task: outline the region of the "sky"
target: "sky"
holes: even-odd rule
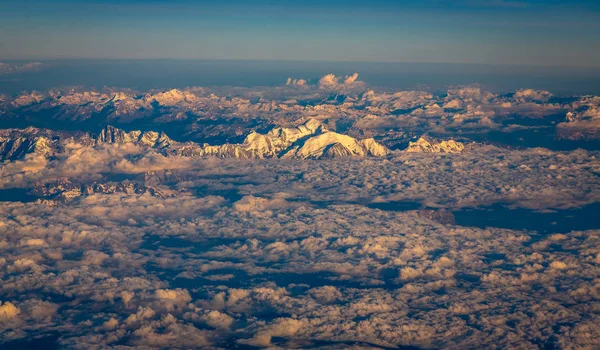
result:
[[[0,6],[0,60],[28,60],[94,58],[133,58],[137,59],[168,58],[200,59],[383,62],[462,63],[588,67],[600,67],[600,2],[596,0],[457,0],[397,0],[343,1],[337,0],[185,1],[126,0],[84,1],[2,0]]]

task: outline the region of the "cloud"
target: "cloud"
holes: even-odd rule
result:
[[[547,102],[552,96],[551,92],[541,90],[525,89],[521,89],[514,93],[514,97],[515,101],[523,103],[526,102]]]
[[[24,302],[21,305],[22,312],[24,317],[31,320],[36,322],[40,325],[44,323],[51,324],[53,319],[56,315],[60,305],[54,303],[45,301],[38,299],[32,299]]]
[[[570,111],[566,113],[565,121],[557,125],[557,136],[562,139],[581,140],[593,140],[600,139],[600,98],[588,96],[572,103],[570,107]]]
[[[223,139],[239,138],[256,129],[268,129],[274,125],[291,126],[304,118],[317,116],[333,128],[339,127],[338,132],[347,130],[355,136],[371,137],[378,136],[393,145],[406,133],[436,133],[469,135],[497,130],[507,134],[524,130],[535,130],[539,133],[553,136],[557,114],[571,112],[577,115],[583,113],[584,104],[593,104],[593,97],[576,97],[574,101],[553,98],[550,92],[523,88],[511,94],[494,94],[476,85],[450,88],[446,93],[434,94],[424,91],[369,91],[356,73],[346,76],[326,75],[313,84],[303,79],[288,78],[286,84],[297,88],[272,87],[254,88],[217,88],[207,89],[191,88],[160,91],[138,92],[108,88],[98,92],[77,88],[26,93],[16,98],[7,97],[1,108],[7,117],[18,119],[29,113],[47,113],[56,126],[65,126],[68,120],[72,122],[87,120],[101,111],[108,113],[102,122],[109,123],[121,122],[125,125],[135,119],[159,126],[175,121],[181,126],[175,127],[175,139],[182,138],[213,144],[221,143]],[[593,125],[587,124],[568,130],[561,126],[559,136],[566,139],[595,139],[597,132],[587,132]],[[189,144],[184,146],[185,152],[194,152]],[[332,97],[331,91],[341,93]]]
[[[0,228],[0,239],[7,242],[2,251],[7,264],[0,266],[1,292],[9,296],[11,320],[17,318],[24,338],[60,323],[63,330],[62,344],[111,344],[117,341],[129,346],[216,347],[236,341],[249,345],[288,347],[300,339],[310,344],[323,340],[392,346],[407,345],[437,347],[499,344],[506,347],[526,343],[538,329],[547,329],[549,337],[585,345],[585,336],[554,332],[551,325],[587,315],[571,301],[597,298],[593,280],[597,258],[596,231],[583,231],[545,237],[530,245],[531,233],[493,228],[481,229],[437,224],[409,212],[388,212],[357,205],[334,205],[323,207],[285,205],[292,199],[287,194],[270,197],[243,197],[238,205],[220,201],[207,208],[208,199],[188,197],[147,199],[117,194],[96,196],[48,207],[38,202],[21,205],[0,204],[0,215],[13,218]],[[523,319],[511,337],[490,332],[473,332],[500,321],[498,313],[505,319]],[[51,301],[27,300],[42,285],[46,294],[68,297]],[[42,267],[38,271],[10,269],[18,260]],[[538,283],[545,285],[544,300],[518,297],[535,293]],[[74,322],[73,315],[89,315],[91,309],[102,310],[87,322]],[[45,245],[21,245],[25,237],[44,237]],[[245,163],[222,161],[221,166],[205,170],[222,171]],[[221,280],[205,278],[231,272],[237,278]],[[63,258],[51,259],[47,252],[62,249]],[[253,211],[270,211],[270,215],[248,215],[245,205]],[[461,314],[478,314],[468,325],[462,320]],[[83,236],[80,245],[62,238]],[[181,284],[198,283],[191,290],[176,286]],[[537,317],[542,312],[555,316],[543,320]],[[127,218],[143,224],[127,225]],[[170,237],[184,241],[170,244]],[[423,299],[432,307],[421,308]]]
[[[324,76],[319,79],[318,87],[321,89],[336,90],[340,90],[353,87],[365,87],[361,82],[357,81],[358,77],[358,72],[343,78],[337,77],[333,74],[328,74]]]
[[[16,317],[20,314],[20,309],[10,302],[3,302],[5,303],[0,302],[0,321],[6,321],[12,319]]]
[[[203,310],[199,308],[185,315],[187,318],[197,322],[201,322],[215,329],[228,330],[232,327],[236,320],[232,317],[225,313],[214,310]]]
[[[358,73],[354,73],[354,74],[345,77],[343,83],[345,85],[350,85],[354,83],[355,83],[358,78]]]
[[[305,86],[307,83],[308,82],[304,79],[296,79],[288,78],[286,81],[285,85],[287,86],[291,86],[300,87]]]
[[[319,88],[334,88],[338,86],[338,82],[339,78],[338,78],[333,74],[328,74],[320,78],[319,83]]]
[[[306,322],[289,318],[282,318],[277,320],[258,332],[253,338],[246,340],[241,340],[240,343],[256,346],[263,347],[271,346],[271,339],[276,336],[281,337],[289,337],[295,335],[303,326]]]
[[[21,64],[12,64],[0,62],[0,74],[18,73],[32,71],[36,71],[40,69],[46,65],[39,62],[32,62]]]
[[[472,348],[476,347],[531,348],[546,343],[593,348],[600,330],[592,308],[598,300],[599,231],[594,229],[542,234],[530,230],[470,227],[438,222],[417,209],[423,206],[442,213],[497,203],[545,211],[575,208],[600,201],[596,150],[555,151],[539,148],[515,149],[469,143],[460,154],[413,153],[397,150],[384,158],[334,159],[223,159],[215,157],[187,157],[136,144],[86,144],[67,142],[63,148],[44,156],[36,153],[0,164],[1,186],[60,190],[90,186],[145,186],[169,195],[125,191],[83,192],[64,201],[0,202],[0,328],[4,339],[34,339],[60,329],[59,348],[111,347],[228,348],[237,343],[265,347],[371,347]],[[200,96],[183,103],[177,91],[157,96],[182,103],[163,104],[168,109],[251,118],[259,114],[277,125],[297,125],[300,118],[317,115],[330,127],[365,136],[368,132],[393,141],[409,130],[499,130],[514,109],[537,111],[535,119],[556,108],[545,92],[525,91],[500,96],[475,87],[452,89],[444,96],[421,91],[388,92],[354,91],[348,87],[360,87],[356,74],[345,78],[325,77],[324,85],[347,89],[333,100],[329,90],[310,89],[234,90],[236,97]],[[588,117],[597,101],[580,97],[568,105],[574,116]],[[138,174],[122,181],[115,174]]]

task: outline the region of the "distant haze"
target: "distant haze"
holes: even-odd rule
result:
[[[140,90],[180,88],[194,86],[274,86],[283,85],[288,77],[307,79],[316,79],[331,72],[339,76],[359,72],[362,80],[374,89],[420,89],[440,92],[450,86],[474,84],[480,84],[487,89],[497,92],[509,92],[523,87],[547,90],[558,95],[600,94],[600,69],[593,70],[570,68],[457,64],[380,63],[300,61],[177,60],[55,60],[42,62],[42,67],[33,71],[0,75],[0,93],[13,95],[26,91],[58,87],[79,86],[91,88],[116,87]],[[12,62],[16,65],[24,62]]]

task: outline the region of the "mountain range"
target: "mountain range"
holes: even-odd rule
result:
[[[390,149],[405,148],[410,139],[421,134],[432,134],[441,137],[452,135],[473,141],[482,140],[481,136],[500,131],[501,135],[492,139],[508,145],[522,145],[520,138],[532,141],[533,145],[553,148],[554,142],[575,147],[581,146],[568,141],[581,140],[588,141],[600,139],[600,96],[554,97],[549,92],[526,89],[502,95],[490,93],[476,87],[453,88],[441,95],[421,91],[377,92],[372,90],[360,91],[331,91],[291,86],[284,87],[225,90],[194,87],[190,88],[143,92],[114,88],[90,91],[80,87],[25,92],[16,96],[0,95],[0,122],[3,128],[26,128],[30,126],[60,130],[75,130],[95,132],[106,125],[132,130],[163,130],[176,140],[215,144],[241,144],[249,132],[265,133],[277,126],[294,127],[298,121],[313,118],[320,120],[332,131],[360,139],[374,137]]]
[[[241,143],[228,143],[217,145],[201,144],[193,142],[177,142],[168,137],[164,132],[146,131],[127,131],[111,126],[106,126],[97,134],[82,132],[57,131],[30,127],[25,129],[10,129],[0,130],[0,160],[14,160],[21,159],[31,153],[50,156],[67,151],[67,144],[74,143],[85,146],[97,146],[105,144],[122,144],[131,143],[153,149],[167,156],[187,156],[191,157],[214,156],[225,158],[242,158],[247,159],[280,158],[311,159],[347,157],[383,157],[390,154],[391,150],[371,138],[357,139],[350,136],[331,131],[321,122],[315,119],[310,119],[294,127],[275,127],[265,133],[250,132]],[[421,152],[454,153],[462,151],[465,147],[462,143],[452,140],[436,142],[432,139],[422,137],[408,145],[407,152]]]

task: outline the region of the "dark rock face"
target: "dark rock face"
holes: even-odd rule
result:
[[[184,172],[180,172],[171,170],[159,170],[155,171],[151,171],[144,173],[144,183],[149,186],[170,185],[189,180],[193,175],[188,174]]]
[[[126,132],[123,130],[109,125],[105,127],[95,139],[96,143],[100,144],[104,143],[109,144],[121,144],[131,142],[136,143],[155,148],[164,148],[168,147],[172,144],[172,140],[163,132],[145,131],[147,132],[137,131]]]
[[[0,129],[0,161],[9,160],[13,161],[22,159],[29,154],[50,155],[63,151],[65,143],[71,141],[84,146],[107,144],[115,144],[134,143],[153,148],[160,149],[164,149],[169,147],[174,143],[165,133],[161,132],[147,131],[148,132],[135,131],[127,132],[121,129],[109,125],[102,129],[99,134],[95,135],[88,133],[79,132],[73,133],[34,128],[32,127],[24,129]]]
[[[98,194],[111,194],[118,193],[143,195],[148,194],[162,199],[170,196],[158,188],[151,186],[147,186],[143,183],[130,181],[102,183],[98,183],[84,184],[63,178],[50,182],[36,184],[30,191],[31,194],[42,198],[64,201],[87,195]]]
[[[302,158],[307,158],[306,151],[302,149],[309,141],[313,141],[310,146],[316,150],[323,148],[328,148],[322,153],[317,152],[315,158],[325,157],[330,158],[353,156],[367,156],[382,157],[388,154],[389,150],[372,139],[352,140],[350,148],[346,145],[331,139],[344,140],[348,143],[348,136],[326,131],[323,125],[317,119],[310,119],[304,123],[293,128],[276,128],[265,134],[261,134],[254,132],[248,134],[242,143],[234,144],[227,143],[218,145],[200,144],[192,142],[177,142],[172,140],[163,132],[134,130],[129,132],[109,125],[105,127],[96,135],[88,133],[79,133],[69,137],[60,133],[45,129],[8,129],[0,133],[0,154],[2,160],[7,159],[14,160],[24,158],[27,154],[34,153],[45,155],[51,155],[56,154],[68,147],[68,143],[73,143],[85,146],[121,145],[130,143],[147,148],[151,148],[165,156],[178,156],[197,157],[209,155],[224,158],[237,158],[246,159],[279,157],[286,156],[286,149],[295,144],[301,152],[288,156]]]
[[[90,145],[94,143],[93,139],[89,134],[80,132],[71,132],[57,131],[30,127],[25,129],[0,129],[0,161],[10,160],[11,161],[23,159],[27,154],[36,154],[49,156],[64,149],[65,141],[73,140],[82,145]]]
[[[122,130],[109,125],[104,128],[100,133],[96,139],[97,143],[125,143],[128,138],[128,133]]]
[[[323,155],[323,158],[333,158],[348,157],[352,155],[350,151],[341,144],[339,143],[335,143],[326,149]]]
[[[0,130],[0,161],[9,160],[17,160],[22,158],[31,153],[42,154],[46,154],[55,150],[58,146],[59,133],[54,132],[42,129],[30,128],[24,129],[10,129]]]

